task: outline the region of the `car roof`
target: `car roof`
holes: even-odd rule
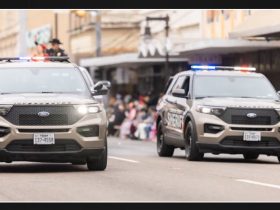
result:
[[[14,62],[0,62],[0,69],[3,68],[13,68],[30,67],[41,67],[58,68],[77,67],[77,65],[73,63],[63,62],[47,62],[41,61],[31,62],[21,61],[18,61]]]
[[[248,76],[263,77],[263,74],[249,71],[242,71],[224,70],[201,70],[197,71],[189,70],[188,71],[184,71],[177,74],[178,76],[185,75],[205,75],[222,76]]]

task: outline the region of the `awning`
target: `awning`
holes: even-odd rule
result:
[[[183,44],[177,48],[177,51],[181,53],[180,54],[185,56],[197,54],[216,54],[220,55],[232,53],[241,53],[259,50],[278,48],[280,48],[280,41],[253,41],[237,39],[229,39],[227,40],[203,40],[195,42]]]
[[[111,66],[115,66],[125,64],[136,64],[155,63],[164,63],[165,61],[165,57],[157,58],[139,58],[138,53],[128,53],[126,54],[122,54],[111,56],[98,57],[81,59],[79,64],[81,65],[79,66],[90,67],[94,67]],[[179,58],[169,58],[169,62],[187,62],[188,60],[187,58],[183,57]]]
[[[264,36],[268,36],[271,34],[279,33],[280,31],[280,11],[278,10],[260,10],[262,11],[258,11],[254,12],[251,16],[249,16],[229,34],[230,39],[231,38],[242,38],[247,37]]]

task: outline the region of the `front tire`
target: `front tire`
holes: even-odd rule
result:
[[[157,134],[157,152],[160,157],[171,157],[173,155],[174,151],[174,147],[170,145],[167,145],[164,140],[164,135],[162,129],[162,122],[160,121],[158,125]]]
[[[87,164],[88,170],[93,171],[102,171],[106,169],[107,165],[107,157],[108,159],[107,154],[108,151],[107,146],[107,137],[105,140],[105,148],[102,154],[99,158],[95,159],[97,158],[88,158],[87,160]]]
[[[197,141],[197,136],[194,127],[193,123],[191,122],[192,121],[188,122],[185,132],[185,150],[186,158],[191,161],[198,161],[203,159],[204,153],[199,152],[199,150],[196,143]]]
[[[258,159],[259,155],[259,154],[250,153],[246,153],[244,154],[243,155],[244,159],[247,160],[254,160]]]

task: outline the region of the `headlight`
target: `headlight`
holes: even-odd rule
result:
[[[276,110],[279,116],[280,116],[280,108],[276,108],[275,110]]]
[[[13,105],[0,105],[0,116],[4,116],[9,112]]]
[[[78,112],[79,113],[84,115],[90,113],[90,114],[95,113],[97,113],[101,111],[99,107],[98,106],[84,105],[79,105],[75,106],[75,107]]]
[[[210,106],[199,105],[196,107],[196,111],[201,112],[199,113],[211,114],[216,115],[218,116],[223,114],[226,109],[226,107]]]

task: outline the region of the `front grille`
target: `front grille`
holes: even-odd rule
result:
[[[280,146],[280,142],[276,139],[278,138],[268,137],[261,137],[261,141],[245,141],[243,140],[243,136],[229,136],[225,138],[220,142],[221,145],[230,146],[246,146],[251,147],[267,147],[276,146]]]
[[[81,147],[76,141],[69,139],[64,139],[56,140],[56,143],[53,145],[35,145],[33,144],[33,140],[27,139],[25,140],[15,140],[8,144],[6,148],[8,151],[15,152],[54,152],[73,151],[78,151],[82,148]]]
[[[24,125],[28,126],[35,125],[41,126],[39,125],[71,125],[75,123],[83,117],[79,114],[74,107],[70,105],[54,106],[55,105],[43,106],[39,105],[35,106],[34,105],[30,106],[21,106],[15,105],[17,106],[13,106],[6,116],[4,116],[5,119],[11,123],[17,125]],[[43,111],[51,113],[50,114],[50,115],[46,117],[42,117],[38,116],[38,113]]]
[[[230,124],[234,124],[255,125],[273,125],[279,122],[279,116],[277,112],[273,109],[260,109],[240,108],[227,108],[226,110],[220,117],[222,120]],[[247,117],[248,112],[249,113],[254,113],[258,116],[254,118],[252,118]]]
[[[38,115],[30,114],[22,114],[20,115],[19,116],[19,124],[22,125],[68,125],[68,119],[67,115],[58,114],[54,114],[47,117],[39,117]]]
[[[38,132],[42,133],[47,132],[52,132],[50,133],[55,132],[69,132],[70,129],[18,129],[19,132],[30,133],[38,133]]]
[[[246,116],[240,115],[232,115],[232,118],[231,123],[234,124],[246,124],[263,125],[270,125],[271,123],[271,117],[269,116],[259,116],[255,118],[249,118],[245,115]]]
[[[231,130],[235,130],[246,131],[272,131],[272,128],[258,128],[244,127],[240,128],[242,127],[230,127]]]

